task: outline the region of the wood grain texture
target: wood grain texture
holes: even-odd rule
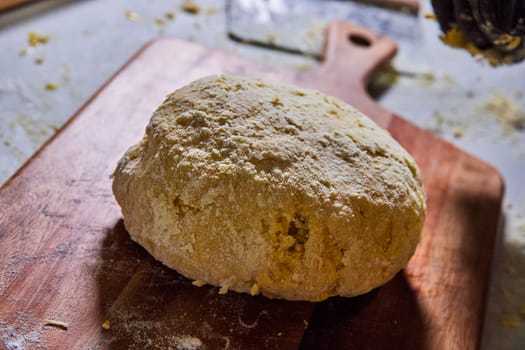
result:
[[[364,92],[365,79],[396,52],[391,41],[345,23],[334,23],[329,30],[325,62],[318,72],[300,73],[273,69],[241,58],[174,39],[153,41],[138,53],[29,161],[0,190],[0,347],[14,340],[25,342],[27,348],[71,349],[75,348],[126,349],[168,348],[199,339],[203,348],[258,349],[477,349],[479,345],[490,268],[503,191],[503,183],[497,171],[479,160],[377,106]],[[118,160],[127,148],[139,140],[153,111],[171,91],[197,78],[218,72],[263,77],[315,87],[351,102],[383,126],[413,155],[421,168],[428,197],[428,214],[421,243],[407,268],[384,286],[358,298],[334,298],[318,304],[268,299],[232,293],[222,296],[212,287],[197,288],[175,272],[164,267],[131,241],[123,226],[120,211],[112,196],[110,176]],[[45,318],[67,321],[70,325],[67,331],[42,326]],[[359,34],[371,42],[369,47],[359,47],[348,43],[349,34]],[[103,331],[101,324],[106,319],[111,321],[111,329]]]
[[[1,11],[13,8],[20,5],[27,3],[31,1],[36,1],[34,0],[1,0],[0,3],[0,11]]]

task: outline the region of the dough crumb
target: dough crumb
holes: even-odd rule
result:
[[[58,88],[56,84],[52,83],[46,83],[44,87],[46,89],[44,90],[50,91],[54,91],[58,89],[56,88]]]
[[[197,287],[201,287],[207,284],[205,283],[207,282],[200,280],[195,280],[192,282],[192,286],[193,285]]]
[[[191,14],[197,14],[199,13],[201,9],[199,5],[195,1],[191,0],[184,0],[183,4],[181,5],[181,9],[185,12]]]
[[[28,35],[27,39],[28,43],[31,47],[35,47],[40,44],[45,44],[49,42],[50,36],[46,35],[40,35],[34,32],[29,32]]]
[[[140,17],[138,13],[128,10],[126,11],[125,11],[124,15],[126,19],[133,22],[137,21]]]
[[[260,287],[258,283],[254,283],[254,285],[253,283],[250,289],[250,294],[253,296],[257,295],[258,293],[259,295]]]
[[[60,321],[48,319],[44,320],[44,326],[51,326],[63,329],[63,330],[67,330],[68,328],[68,323],[61,321]]]
[[[165,26],[166,24],[166,23],[163,19],[159,18],[156,18],[154,21],[156,25],[161,26]]]

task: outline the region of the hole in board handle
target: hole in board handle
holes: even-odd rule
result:
[[[370,40],[364,36],[359,34],[358,34],[353,33],[348,36],[348,40],[353,44],[357,46],[367,48],[365,47],[370,47],[372,44],[371,40]]]

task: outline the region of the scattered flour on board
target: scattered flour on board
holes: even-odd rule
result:
[[[0,346],[3,345],[7,350],[46,349],[48,347],[40,343],[41,339],[42,331],[40,327],[31,327],[27,326],[19,327],[16,330],[13,326],[9,325],[2,321],[0,321]]]
[[[487,97],[466,105],[462,108],[455,106],[442,111],[434,111],[431,119],[427,122],[426,129],[439,135],[457,139],[467,136],[471,139],[478,140],[483,139],[493,143],[509,142],[520,147],[513,147],[513,149],[522,153],[525,151],[524,144],[520,141],[524,134],[525,128],[525,107],[520,99],[514,95],[506,95],[494,89]]]
[[[506,132],[509,132],[513,130],[520,130],[525,129],[525,111],[521,109],[518,105],[499,92],[494,92],[490,97],[483,105],[484,108],[491,113],[491,114]]]

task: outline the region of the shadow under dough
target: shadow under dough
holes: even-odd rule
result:
[[[131,240],[123,225],[123,221],[119,220],[112,229],[106,230],[96,278],[100,302],[100,311],[111,324],[111,328],[103,333],[105,347],[109,349],[120,349],[175,348],[199,342],[209,349],[235,348],[244,349],[297,349],[304,333],[305,321],[309,320],[314,304],[271,299],[232,292],[222,295],[218,295],[218,287],[204,286],[199,288],[192,285],[191,281],[157,261],[140,246]]]
[[[417,301],[416,292],[412,290],[403,270],[388,283],[364,295],[351,298],[335,297],[316,305],[314,313],[300,348],[303,349],[368,349],[372,350],[411,349],[424,349],[427,341],[427,335],[422,313]]]

